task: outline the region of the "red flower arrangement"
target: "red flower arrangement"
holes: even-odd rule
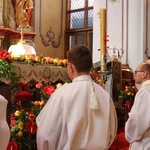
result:
[[[24,100],[28,100],[32,97],[32,93],[31,93],[27,91],[22,91],[18,92],[16,97],[18,101],[21,100],[21,101]]]
[[[60,87],[63,84],[59,83],[54,85],[55,86],[51,85],[44,83],[45,84],[40,83],[36,83],[32,84],[32,88],[30,84],[30,83],[25,84],[23,83],[19,83],[19,81],[14,71],[15,67],[10,63],[13,61],[21,61],[26,62],[28,59],[28,63],[32,62],[36,63],[40,63],[51,64],[66,67],[67,63],[66,59],[62,60],[58,59],[40,57],[32,57],[29,61],[29,57],[23,56],[18,58],[18,56],[15,58],[11,56],[10,55],[6,50],[1,50],[0,53],[0,70],[3,74],[0,74],[0,78],[4,77],[11,80],[10,84],[12,84],[13,85],[11,99],[12,104],[9,111],[10,126],[11,132],[11,136],[10,141],[8,145],[7,150],[18,150],[27,149],[25,150],[33,149],[31,150],[37,149],[36,146],[36,136],[37,126],[35,121],[36,117],[39,113],[46,103],[48,99],[55,90],[55,89]],[[99,84],[100,79],[98,73],[95,71],[92,75],[93,80],[98,82]],[[23,87],[24,91],[18,91]]]
[[[97,72],[99,71],[92,69],[94,70],[91,70],[90,74],[93,81],[95,82],[104,88],[105,88],[105,84],[107,80],[108,76],[107,78],[107,75],[106,75],[102,77],[100,73],[101,72]]]
[[[10,60],[10,54],[5,50],[0,50],[0,69],[1,75],[0,73],[0,78],[4,78],[11,81],[13,84],[15,82],[16,76],[15,72],[14,71],[15,67],[11,64],[9,60]]]
[[[10,58],[10,53],[7,52],[9,51],[4,50],[0,50],[0,59],[5,60]]]
[[[134,99],[136,92],[137,94],[137,90],[135,86],[130,87],[132,86],[126,86],[124,91],[120,91],[119,94],[118,99],[119,97],[119,104],[126,107],[128,111],[129,109],[129,112],[134,102]]]
[[[12,108],[13,112],[10,115],[10,119],[11,137],[10,142],[8,146],[7,150],[12,150],[9,148],[14,148],[14,150],[15,150],[17,146],[18,149],[28,149],[36,149],[36,138],[37,126],[35,121],[36,117],[44,106],[50,96],[55,90],[56,86],[39,83],[35,83],[35,86],[30,89],[30,83],[28,83],[28,91],[19,91],[16,95],[16,101],[15,105],[11,105],[15,108]],[[15,144],[16,145],[12,147],[13,144]]]

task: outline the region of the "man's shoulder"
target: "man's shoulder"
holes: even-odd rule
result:
[[[52,94],[60,94],[60,95],[65,93],[69,88],[70,90],[71,84],[69,83],[67,83],[63,85],[56,89],[54,93]]]

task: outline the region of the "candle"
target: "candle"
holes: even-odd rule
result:
[[[101,10],[100,8],[100,61],[101,71],[106,71],[106,9],[102,8]]]

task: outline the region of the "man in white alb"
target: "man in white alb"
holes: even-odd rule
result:
[[[135,83],[140,84],[140,88],[137,93],[135,97],[134,103],[131,110],[129,114],[129,117],[126,123],[125,128],[125,135],[126,139],[130,144],[130,150],[150,150],[150,64],[146,63],[140,63],[137,67],[135,71],[134,80],[135,78]]]
[[[91,52],[86,46],[82,45],[78,45],[68,51],[68,60],[67,71],[72,83],[63,85],[54,92],[49,99],[47,103],[37,117],[36,120],[38,128],[37,133],[37,144],[38,150],[82,150],[80,149],[89,150],[107,150],[112,143],[115,137],[117,129],[117,118],[115,108],[113,102],[110,97],[108,93],[100,86],[92,81],[90,74],[90,71],[93,65]]]

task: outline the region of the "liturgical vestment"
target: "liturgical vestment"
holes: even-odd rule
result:
[[[135,97],[134,105],[133,106],[129,114],[129,118],[126,123],[125,128],[125,135],[126,139],[130,144],[130,150],[150,150],[150,80],[147,80],[141,84],[141,86]]]
[[[108,94],[102,87],[97,84],[92,82],[91,77],[87,75],[83,75],[73,79],[72,83],[63,85],[54,92],[36,119],[37,124],[38,128],[37,135],[37,142],[38,150],[84,150],[107,150],[112,143],[115,137],[117,129],[117,120],[115,108],[113,102]],[[98,101],[99,103],[99,110],[91,110],[90,105],[91,93],[92,89],[92,85]]]

